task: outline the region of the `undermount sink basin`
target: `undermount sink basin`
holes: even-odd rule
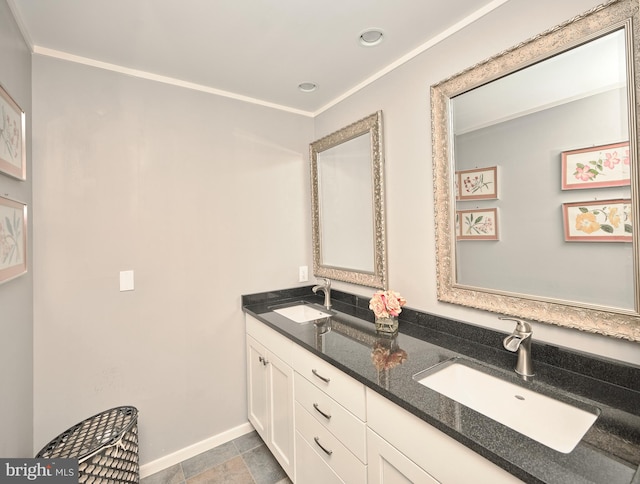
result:
[[[590,412],[542,394],[532,391],[471,367],[458,358],[454,358],[415,375],[414,379],[421,384],[446,396],[561,453],[570,453],[580,441],[598,417],[599,409],[595,408]]]
[[[323,311],[309,304],[304,304],[302,303],[297,305],[275,309],[273,311],[297,323],[302,323],[316,320],[332,316],[330,312]]]

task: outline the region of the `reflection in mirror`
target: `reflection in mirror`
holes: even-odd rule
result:
[[[631,0],[612,1],[432,87],[433,131],[438,269],[438,296],[440,300],[633,340],[640,340],[637,240],[632,234],[638,215],[637,138],[634,82],[628,82],[637,66],[638,52],[631,36],[638,13]]]
[[[321,237],[321,265],[372,273],[374,269],[374,220],[372,208],[372,184],[370,148],[371,144],[371,136],[368,132],[353,139],[318,153],[317,158],[320,233]]]
[[[313,242],[314,250],[314,275],[380,288],[386,288],[386,251],[384,211],[382,137],[382,112],[377,112],[355,123],[312,143],[310,147],[312,186]]]
[[[620,166],[629,165],[628,148],[594,151],[581,169],[574,166],[566,176],[576,179],[586,178],[595,188],[587,184],[583,190],[561,190],[561,153],[566,150],[628,142],[625,38],[623,28],[527,68],[451,99],[453,128],[455,171],[466,171],[496,165],[501,179],[499,198],[490,200],[473,197],[491,189],[474,183],[474,172],[461,180],[460,188],[467,197],[456,202],[456,210],[499,208],[500,243],[478,243],[468,239],[458,240],[455,251],[456,282],[461,285],[600,305],[630,310],[634,310],[633,251],[630,243],[566,243],[563,234],[562,204],[584,200],[631,199],[628,178],[625,186],[601,186]],[[618,209],[608,218],[606,209],[592,217],[602,235],[608,235],[601,228],[623,226],[625,214]],[[481,232],[482,226],[473,226],[463,217],[460,221],[464,234]],[[588,225],[580,229],[590,231],[594,228]],[[499,102],[493,101],[499,91]]]

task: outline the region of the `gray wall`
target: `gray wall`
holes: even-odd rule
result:
[[[20,181],[0,174],[0,195],[26,203],[30,214],[28,229],[29,241],[28,254],[28,273],[0,286],[0,457],[19,457],[32,455],[33,357],[32,341],[33,327],[33,284],[34,262],[32,255],[32,183],[33,175],[31,167],[31,56],[6,2],[0,0],[0,82],[26,114],[27,146],[27,181]]]
[[[312,134],[312,119],[224,98],[36,55],[33,64],[34,144],[34,207],[37,214],[35,246],[38,274],[35,284],[34,342],[35,362],[34,446],[40,446],[81,419],[115,405],[135,405],[140,411],[140,456],[142,465],[246,423],[244,326],[240,295],[297,285],[298,267],[311,261],[309,170],[306,155]],[[119,293],[119,271],[135,270],[135,291]]]
[[[437,301],[435,272],[436,268],[435,247],[430,102],[430,86],[599,4],[600,0],[568,0],[561,2],[550,0],[510,0],[486,16],[442,41],[315,118],[316,139],[379,109],[383,110],[386,169],[386,191],[389,287],[400,292],[408,299],[408,306],[440,315],[507,332],[512,330],[511,322],[499,321],[495,314]],[[534,324],[534,339],[640,365],[639,344],[544,324]],[[373,293],[371,289],[336,282],[335,286],[367,296]]]

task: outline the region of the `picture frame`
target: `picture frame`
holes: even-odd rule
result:
[[[561,166],[562,190],[584,189],[626,186],[630,184],[630,170],[629,141],[621,142],[584,148],[562,152],[561,157]]]
[[[456,171],[456,180],[457,186],[456,190],[457,200],[461,201],[470,200],[485,200],[498,198],[498,166]]]
[[[609,200],[562,203],[565,242],[633,242],[633,231],[631,215],[631,199],[613,199]]]
[[[23,181],[26,180],[26,152],[25,129],[25,113],[4,88],[0,84],[0,172]]]
[[[458,221],[456,231],[458,240],[490,240],[495,241],[499,240],[498,219],[498,212],[497,208],[484,208],[486,209],[464,210],[460,210],[456,211],[456,220]]]
[[[15,278],[27,272],[27,208],[26,204],[0,196],[0,284]]]

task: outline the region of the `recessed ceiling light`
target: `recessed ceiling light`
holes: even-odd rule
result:
[[[373,29],[368,29],[360,34],[359,39],[360,44],[367,47],[374,46],[379,44],[383,41],[384,35],[383,31],[379,29],[371,28]]]
[[[316,83],[310,82],[304,82],[298,85],[298,87],[300,91],[305,92],[311,92],[315,91],[318,87]]]

